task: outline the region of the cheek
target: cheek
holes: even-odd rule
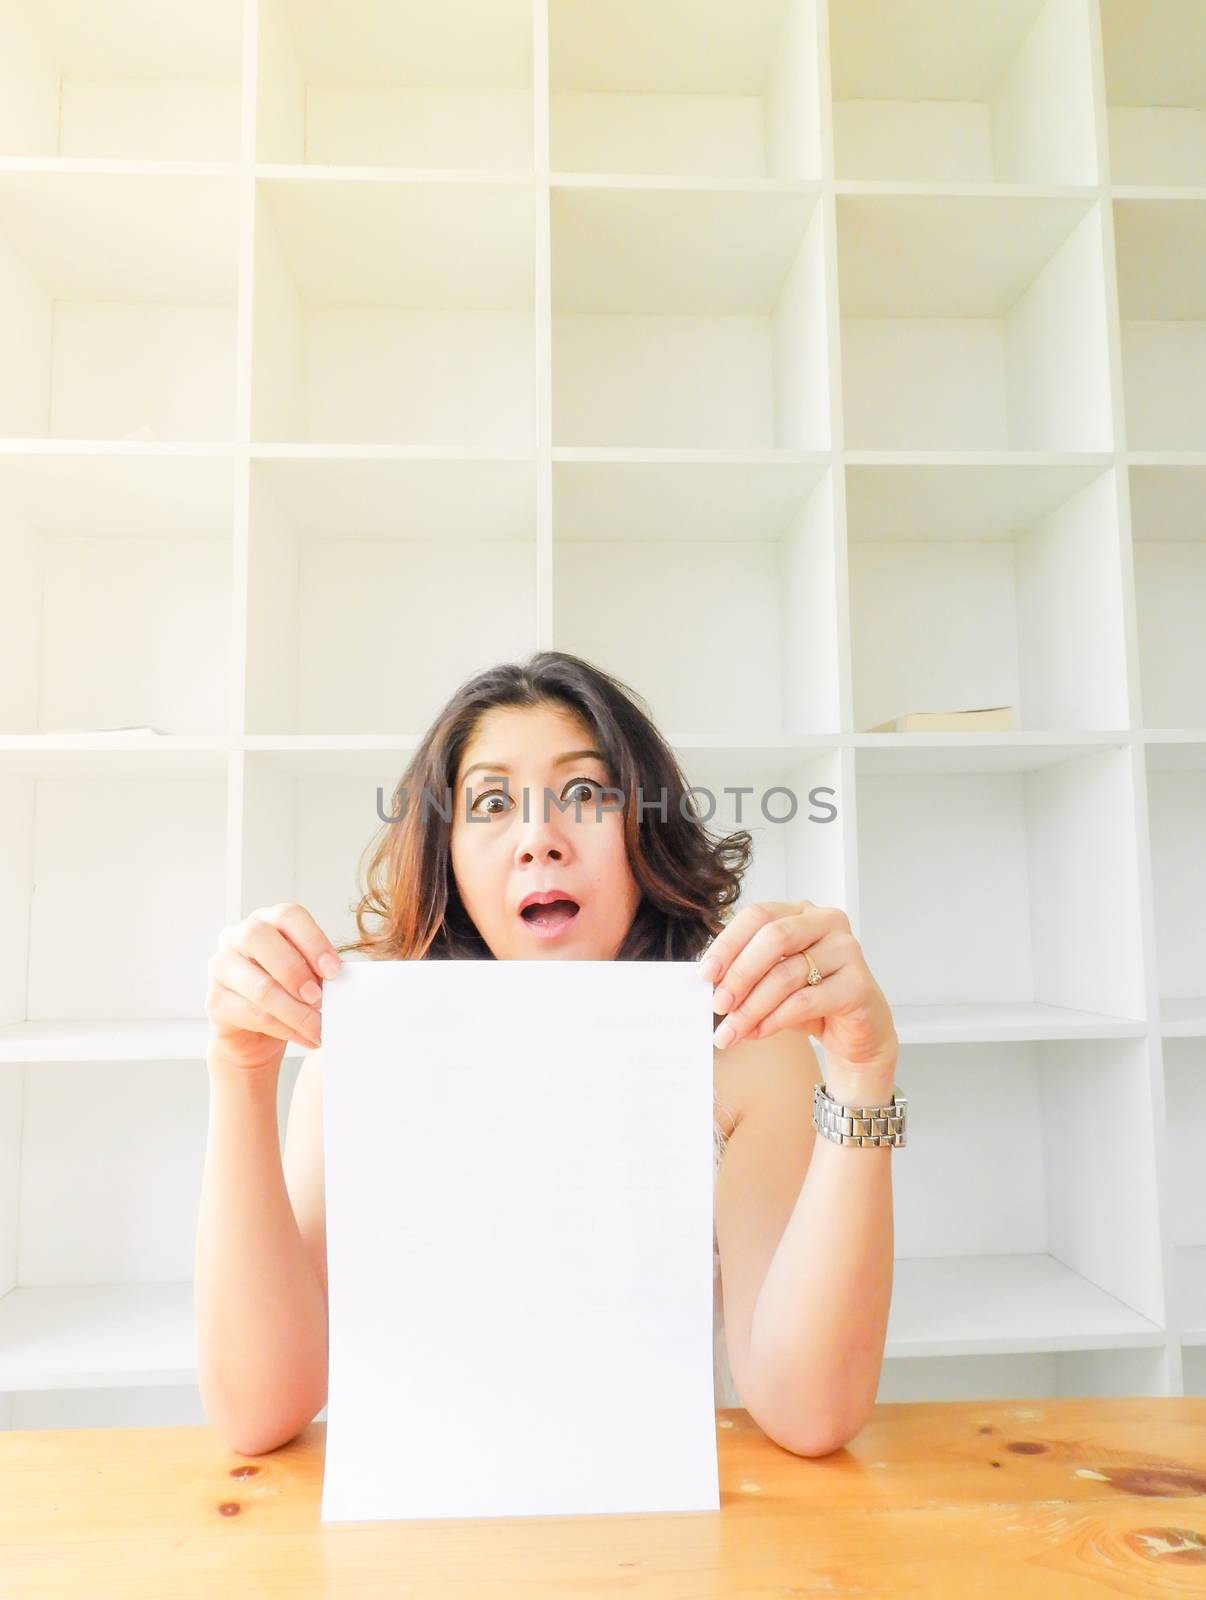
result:
[[[488,833],[484,831],[478,836],[465,840],[460,851],[460,862],[465,875],[484,893],[494,893],[501,883],[505,885],[512,869],[512,853],[500,830]]]
[[[623,827],[623,817],[615,816],[606,820],[599,830],[599,867],[601,875],[608,883],[621,886],[630,900],[640,895],[628,859]]]
[[[485,853],[477,840],[461,832],[459,836],[454,833],[450,842],[450,853],[453,872],[462,897],[467,903],[482,895],[487,877],[487,865]]]
[[[466,886],[466,855],[463,840],[455,831],[450,838],[450,858],[453,875],[462,892]]]

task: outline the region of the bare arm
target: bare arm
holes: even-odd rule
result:
[[[728,1349],[735,1383],[743,1403],[766,1434],[796,1454],[821,1456],[841,1447],[861,1429],[873,1409],[881,1375],[892,1286],[894,1253],[890,1149],[840,1147],[817,1135],[811,1124],[812,1089],[822,1076],[805,1035],[786,1028],[769,1037],[732,1043],[725,1054],[746,1051],[745,1073],[751,1084],[749,1105],[730,1140],[718,1182],[716,1203]],[[850,1079],[847,1065],[830,1056],[824,1074],[831,1094],[847,1103],[870,1103],[877,1093]],[[879,1100],[891,1099],[891,1079]]]
[[[208,1137],[199,1209],[194,1271],[195,1313],[200,1389],[204,1409],[232,1446],[247,1455],[269,1452],[296,1435],[326,1402],[328,1336],[320,1126],[315,1062],[320,1039],[322,981],[340,970],[339,954],[304,907],[290,902],[260,909],[222,931],[210,962],[206,1009],[212,1027],[207,1053],[210,1087]],[[289,1040],[315,1052],[303,1061],[290,1110],[288,1164],[282,1161],[276,1110],[279,1070]]]
[[[291,1204],[281,1157],[276,1107],[278,1073],[230,1067],[212,1047],[209,1054],[210,1112],[195,1257],[195,1307],[200,1389],[205,1412],[236,1451],[252,1456],[271,1451],[295,1436],[321,1409],[326,1400],[328,1367],[327,1297]]]

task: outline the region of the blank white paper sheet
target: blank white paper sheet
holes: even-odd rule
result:
[[[713,1070],[711,989],[694,962],[348,960],[324,986],[322,1072],[329,1307],[329,1378],[321,1521],[508,1517],[719,1510],[713,1358]]]

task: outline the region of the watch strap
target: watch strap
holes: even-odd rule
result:
[[[897,1093],[894,1083],[892,1103],[887,1105],[849,1106],[836,1101],[828,1095],[823,1083],[814,1084],[812,1123],[815,1129],[834,1143],[864,1147],[904,1147],[906,1143],[906,1117],[907,1099]]]

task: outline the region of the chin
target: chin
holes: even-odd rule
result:
[[[597,940],[588,941],[580,939],[572,942],[554,941],[547,943],[534,939],[519,947],[507,949],[502,959],[516,959],[546,961],[590,960],[599,961],[612,959],[618,945],[600,948]]]
[[[594,950],[584,945],[573,947],[561,944],[547,949],[536,944],[536,948],[520,949],[509,952],[509,959],[518,959],[552,961],[579,960],[599,960],[607,958],[604,952]]]

